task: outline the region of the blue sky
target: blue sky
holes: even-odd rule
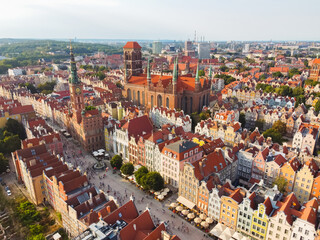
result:
[[[5,0],[1,2],[0,27],[0,38],[74,38],[133,39],[171,39],[180,40],[193,39],[195,29],[198,36],[204,36],[206,40],[216,41],[227,40],[320,40],[320,0],[192,0],[65,0]]]

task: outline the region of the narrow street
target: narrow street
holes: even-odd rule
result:
[[[82,170],[86,172],[90,183],[107,193],[109,184],[109,194],[114,197],[119,205],[121,205],[130,200],[130,196],[133,195],[135,199],[135,203],[139,212],[143,211],[148,207],[155,223],[156,224],[160,222],[167,222],[169,232],[177,235],[182,239],[209,239],[209,237],[201,231],[171,212],[168,208],[171,202],[175,201],[177,194],[173,195],[162,203],[147,195],[133,184],[119,176],[119,171],[115,174],[112,173],[112,168],[108,160],[105,161],[110,171],[93,171],[92,166],[98,161],[90,154],[83,155],[78,152],[85,153],[80,147],[76,146],[72,138],[67,139],[62,136],[65,146],[65,151],[66,161],[72,164],[76,169],[79,165]]]

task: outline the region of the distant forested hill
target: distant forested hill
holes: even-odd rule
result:
[[[0,39],[0,56],[4,56],[11,59],[5,59],[0,61],[0,74],[4,74],[7,73],[8,68],[12,68],[37,64],[38,60],[42,58],[53,60],[56,63],[58,63],[69,58],[69,42],[58,41],[50,40],[42,40],[20,39]],[[88,43],[82,43],[76,42],[72,43],[73,47],[73,51],[75,55],[89,55],[94,53],[98,51],[103,52],[110,54],[122,53],[121,46],[117,47],[104,44]]]

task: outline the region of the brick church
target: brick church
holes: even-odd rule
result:
[[[148,59],[147,73],[143,73],[142,66],[142,61],[141,46],[136,42],[127,42],[123,48],[124,52],[125,83],[124,86],[123,96],[137,104],[146,106],[147,109],[163,106],[170,108],[180,109],[187,113],[200,112],[203,106],[208,105],[210,93],[211,80],[199,77],[199,68],[197,68],[196,77],[183,76],[179,76],[178,61],[175,60],[173,74],[169,76],[167,75],[151,75],[150,62]]]
[[[86,108],[84,102],[83,88],[83,84],[79,80],[77,74],[77,69],[72,50],[72,46],[70,46],[71,64],[71,75],[69,81],[70,97],[69,114],[67,120],[67,126],[68,130],[75,139],[79,141],[83,148],[87,151],[91,151],[103,148],[104,146],[104,140],[103,136],[104,130],[103,122],[100,110],[94,109]]]

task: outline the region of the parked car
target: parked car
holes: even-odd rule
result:
[[[6,191],[8,196],[11,196],[11,191],[9,189]]]
[[[3,180],[1,183],[2,186],[5,186],[6,184]]]
[[[6,191],[10,190],[8,186],[6,186],[5,189]]]

